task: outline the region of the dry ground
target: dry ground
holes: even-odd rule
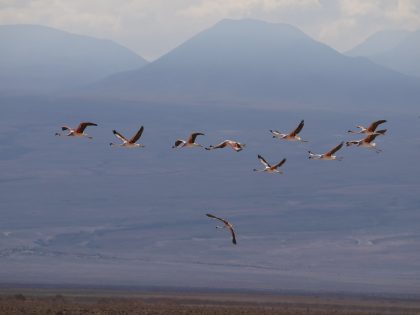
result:
[[[0,293],[0,315],[25,314],[63,314],[148,314],[152,315],[192,314],[213,315],[230,314],[234,315],[275,314],[281,315],[304,314],[349,314],[420,314],[420,300],[410,299],[334,296],[333,297],[308,295],[294,296],[288,295],[216,293],[118,293],[86,291],[73,292],[61,290],[59,295],[50,290],[12,291],[4,291]]]

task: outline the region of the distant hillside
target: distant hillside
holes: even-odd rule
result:
[[[412,100],[420,99],[420,81],[389,70],[373,63],[364,58],[354,58],[345,56],[325,45],[315,41],[296,28],[285,24],[275,24],[252,20],[223,20],[211,28],[195,36],[161,58],[139,70],[117,74],[98,83],[84,93],[93,96],[103,96],[127,99],[172,102],[200,102],[211,101],[228,102],[243,101],[251,103],[267,102],[278,106],[280,103],[292,105],[297,104],[347,105],[364,107],[368,102],[380,105]]]
[[[386,30],[384,31],[380,31],[375,33],[369,37],[363,42],[345,53],[346,55],[351,56],[365,56],[363,57],[379,54],[387,51],[394,48],[403,41],[410,35],[410,31],[400,30]]]
[[[7,94],[47,93],[75,88],[103,78],[117,72],[125,71],[139,68],[147,64],[145,60],[128,49],[112,41],[73,34],[47,27],[34,25],[2,25],[0,29],[0,93]]]
[[[405,74],[411,75],[415,76],[420,77],[420,30],[416,30],[418,31],[413,32],[397,45],[393,48],[385,52],[379,54],[368,56],[371,60],[379,64],[395,70]]]

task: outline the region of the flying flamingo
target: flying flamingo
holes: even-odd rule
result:
[[[245,146],[245,144],[242,144],[238,142],[230,140],[226,140],[215,146],[211,145],[210,146],[205,148],[207,150],[211,150],[220,148],[224,148],[228,146],[237,152],[242,151]]]
[[[196,137],[200,135],[204,135],[204,133],[196,132],[191,134],[187,140],[183,140],[177,139],[175,143],[172,147],[173,148],[192,147],[202,147],[202,145],[195,143],[195,141]]]
[[[378,126],[379,125],[384,123],[388,121],[386,120],[380,120],[373,122],[366,128],[363,126],[359,125],[355,126],[361,130],[357,131],[348,130],[348,133],[357,134],[362,134],[371,135],[373,134],[384,135],[386,131],[386,129],[384,130],[375,131]]]
[[[328,160],[338,160],[340,161],[344,158],[335,156],[334,153],[335,153],[343,147],[344,142],[341,142],[341,143],[329,151],[325,153],[321,154],[315,154],[310,151],[308,151],[309,153],[309,159]]]
[[[216,226],[216,228],[225,228],[229,230],[231,234],[232,238],[232,243],[236,245],[237,244],[235,232],[232,224],[225,219],[220,218],[211,214],[205,214],[209,217],[220,221],[225,225],[221,226]]]
[[[380,153],[382,150],[376,148],[376,143],[372,142],[378,135],[381,135],[378,133],[374,134],[371,134],[369,135],[363,139],[350,141],[346,142],[347,147],[348,146],[355,145],[359,147],[363,147],[375,150],[376,153]]]
[[[296,141],[307,142],[306,140],[302,140],[301,137],[298,136],[299,132],[303,129],[304,125],[304,120],[301,120],[301,121],[297,127],[291,132],[289,134],[285,134],[280,132],[276,130],[270,130],[273,136],[273,138],[276,138],[288,141]]]
[[[253,170],[259,172],[278,173],[283,174],[283,172],[278,170],[277,168],[283,165],[286,161],[286,159],[285,158],[278,163],[272,166],[260,155],[258,155],[258,157],[259,161],[263,164],[265,168],[263,169],[255,169]]]
[[[141,127],[133,137],[129,140],[115,130],[113,130],[114,135],[123,142],[120,144],[110,143],[110,146],[118,146],[130,148],[141,147],[145,147],[143,146],[145,145],[136,143],[140,138],[144,130],[144,128],[142,125]]]
[[[68,130],[69,132],[63,136],[85,137],[91,139],[93,138],[84,133],[84,130],[89,126],[97,126],[97,124],[89,122],[81,122],[76,129],[67,126],[63,126],[61,127],[62,131],[64,131]],[[55,133],[56,136],[62,136],[62,134],[60,133]]]

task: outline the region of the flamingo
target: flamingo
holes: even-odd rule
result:
[[[309,159],[328,160],[338,160],[340,161],[344,158],[335,156],[334,153],[335,153],[343,147],[344,142],[341,142],[341,143],[329,151],[325,153],[321,154],[314,154],[313,152],[309,151]]]
[[[301,121],[297,127],[291,132],[289,134],[285,134],[280,132],[276,130],[270,130],[273,136],[273,138],[276,138],[288,141],[296,141],[307,142],[306,140],[302,140],[301,137],[298,136],[298,133],[303,129],[304,125],[304,120],[301,120]]]
[[[386,131],[386,129],[384,130],[375,131],[378,126],[379,125],[384,123],[388,121],[386,120],[380,120],[373,122],[366,128],[363,126],[359,125],[355,126],[361,130],[357,131],[348,130],[348,133],[357,134],[363,134],[370,135],[375,134],[380,135],[384,135]]]
[[[144,145],[136,143],[140,138],[144,130],[144,128],[142,125],[141,127],[133,137],[129,140],[115,130],[113,130],[114,135],[123,142],[118,146],[130,148],[140,147],[144,147]],[[110,142],[110,146],[116,146],[119,144],[111,143]]]
[[[85,137],[91,139],[93,138],[84,133],[84,130],[89,126],[97,126],[97,124],[96,123],[86,122],[81,122],[78,126],[77,128],[71,128],[67,126],[63,126],[61,127],[62,131],[64,131],[68,130],[69,132],[63,136]],[[56,136],[62,136],[62,134],[60,133],[55,133]]]
[[[191,134],[187,140],[183,140],[177,139],[175,143],[172,147],[172,148],[191,147],[202,147],[202,145],[195,143],[195,140],[197,136],[201,135],[205,135],[204,133],[196,132]]]
[[[259,161],[263,164],[265,168],[263,169],[255,169],[253,170],[259,172],[278,173],[283,174],[283,172],[278,170],[277,168],[283,165],[286,161],[286,159],[285,158],[278,163],[272,166],[260,155],[258,155],[258,157]]]
[[[225,225],[221,226],[216,226],[216,228],[225,228],[229,230],[231,234],[232,238],[232,243],[236,245],[237,244],[235,232],[232,224],[225,219],[220,218],[211,214],[207,214],[205,215],[213,219],[215,219],[220,221]]]
[[[224,148],[227,146],[231,147],[231,148],[237,152],[242,151],[245,146],[245,144],[242,144],[238,142],[230,140],[225,140],[219,144],[214,146],[213,145],[209,145],[211,146],[204,148],[207,150],[211,150],[220,148]]]
[[[359,147],[363,147],[375,150],[376,153],[380,153],[382,150],[376,148],[376,143],[372,142],[377,136],[381,134],[382,133],[374,133],[376,134],[371,134],[366,137],[363,139],[350,141],[346,142],[346,146],[348,146],[355,145]]]

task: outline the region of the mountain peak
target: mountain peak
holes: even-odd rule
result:
[[[259,33],[263,35],[268,36],[274,35],[276,32],[278,37],[278,35],[287,36],[285,35],[300,37],[304,38],[309,39],[302,31],[295,27],[289,24],[281,23],[276,23],[259,20],[255,19],[248,18],[244,19],[223,19],[218,22],[212,27],[204,32],[213,32],[219,30],[227,31],[228,30],[235,32],[246,34],[250,32],[249,36]]]
[[[347,55],[352,56],[363,56],[380,65],[407,75],[420,77],[420,29],[415,31],[395,30],[378,32],[369,37],[366,41],[347,52]]]
[[[305,49],[309,46],[325,46],[322,44],[318,43],[293,26],[286,24],[273,23],[251,19],[242,19],[238,20],[230,19],[225,19],[220,21],[208,29],[201,32],[185,42],[164,56],[154,62],[154,65],[171,63],[180,66],[193,67],[209,65],[215,62],[218,63],[223,60],[231,59],[234,64],[245,62],[244,58],[267,59],[277,58],[283,51],[293,49]]]
[[[377,32],[370,36],[364,41],[358,45],[345,53],[350,56],[369,56],[379,54],[388,51],[392,49],[402,42],[410,35],[410,31],[404,30],[384,30]]]
[[[283,102],[295,104],[312,103],[322,104],[336,102],[342,104],[346,102],[353,103],[356,98],[364,105],[364,101],[377,102],[379,98],[371,93],[367,86],[372,90],[384,90],[382,100],[390,100],[398,89],[404,90],[404,94],[412,94],[410,79],[400,74],[377,65],[364,58],[351,58],[343,55],[329,47],[312,39],[295,27],[285,24],[278,24],[249,19],[241,20],[226,19],[218,22],[212,27],[200,33],[142,69],[117,75],[100,82],[95,87],[93,93],[127,99],[140,99],[160,102],[173,101],[183,102],[190,101],[199,102],[205,100],[228,102],[234,101],[259,102]],[[417,88],[419,82],[414,82]]]
[[[298,29],[297,28],[289,24],[276,22],[271,22],[257,19],[249,18],[234,19],[232,18],[224,18],[219,21],[214,25],[237,25],[246,26],[246,25],[254,27],[259,26],[270,26],[285,27],[294,29]]]

